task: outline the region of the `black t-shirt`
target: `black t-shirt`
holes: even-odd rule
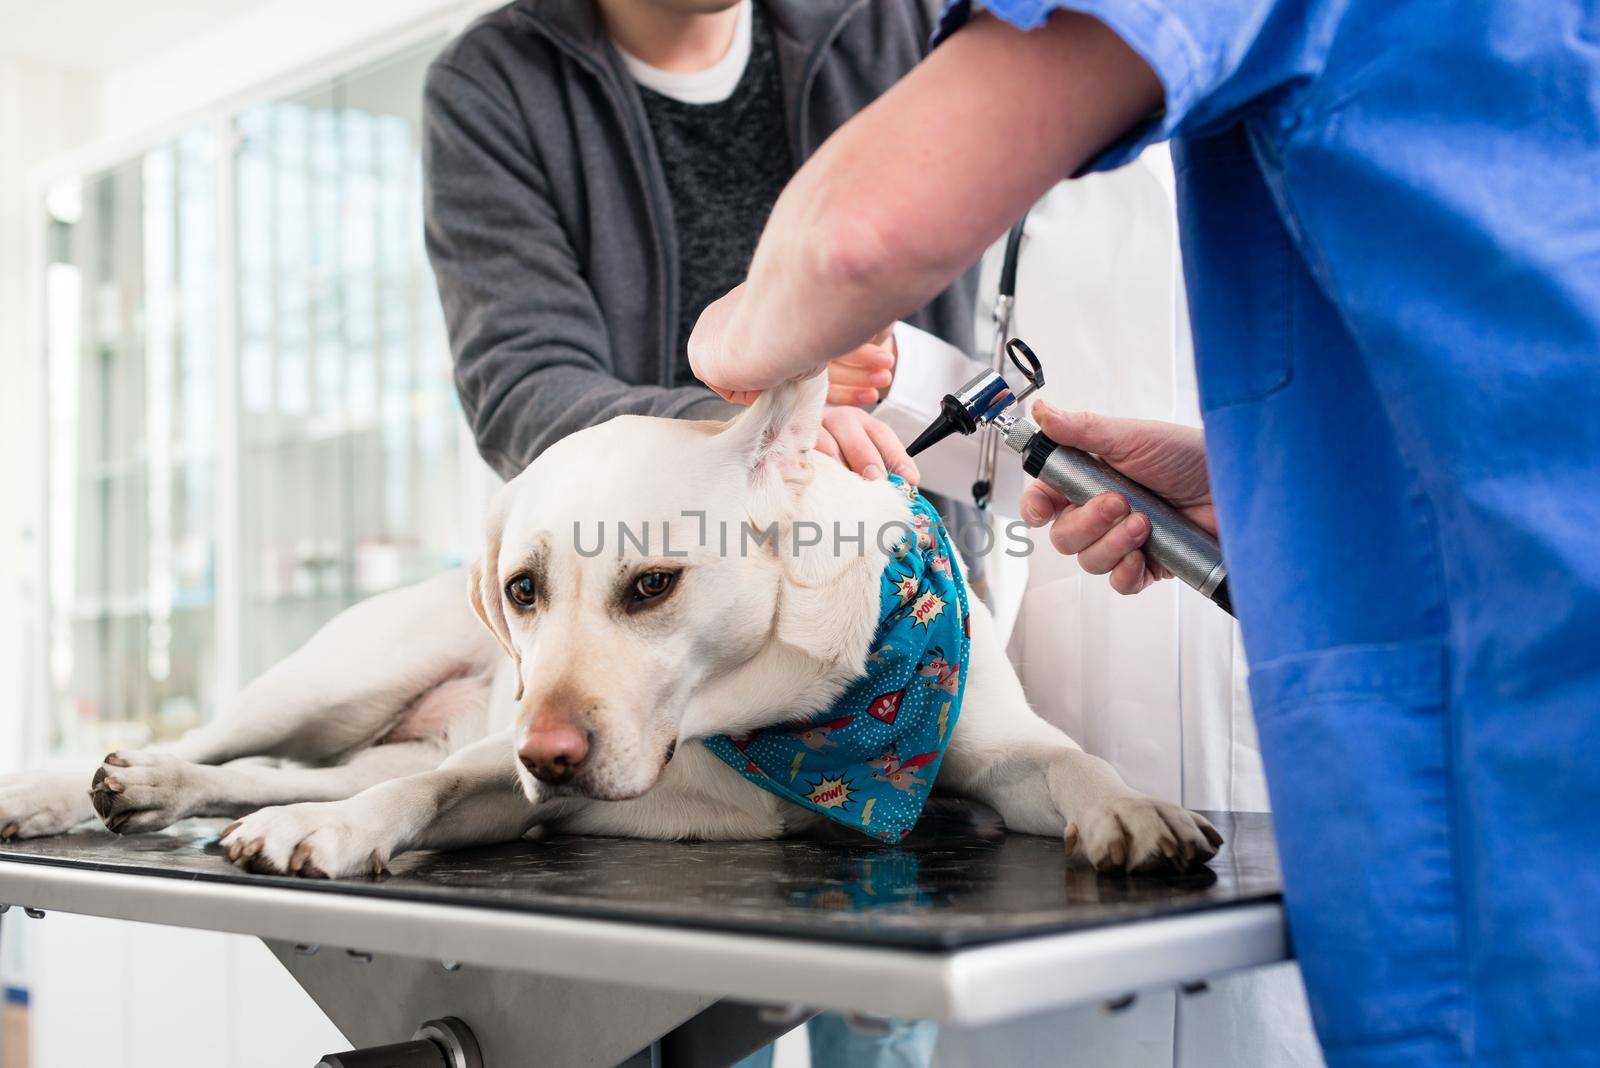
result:
[[[743,280],[763,227],[777,197],[794,172],[777,61],[769,27],[759,2],[753,5],[751,52],[745,70],[733,93],[723,101],[706,104],[684,103],[641,86],[640,91],[665,174],[675,226],[679,272],[678,319],[673,386],[695,383],[687,358],[687,340],[702,309]]]

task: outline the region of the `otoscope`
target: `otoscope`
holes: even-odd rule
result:
[[[1014,337],[1005,343],[1005,353],[1029,385],[1015,393],[1000,372],[988,368],[941,402],[941,415],[907,447],[913,456],[954,433],[970,435],[982,428],[1024,458],[1024,469],[1079,506],[1107,491],[1119,493],[1127,500],[1130,510],[1147,516],[1151,530],[1142,549],[1145,554],[1232,615],[1226,568],[1218,542],[1181,514],[1164,498],[1090,454],[1055,442],[1024,414],[1019,404],[1045,384],[1041,363],[1026,343]]]

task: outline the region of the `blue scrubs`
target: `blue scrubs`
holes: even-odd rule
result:
[[[1281,846],[1292,937],[1331,1065],[1600,1064],[1600,7],[1580,0],[1077,0],[989,0],[990,12],[1026,30],[1060,6],[1099,17],[1150,63],[1166,88],[1166,109],[1093,164],[1114,168],[1154,139],[1173,138],[1181,232],[1211,468]]]

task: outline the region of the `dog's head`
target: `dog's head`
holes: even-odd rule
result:
[[[484,556],[472,569],[472,606],[514,662],[520,711],[514,741],[529,797],[571,793],[612,801],[638,796],[654,784],[681,739],[762,725],[809,680],[858,671],[876,621],[877,592],[870,545],[797,544],[794,525],[810,511],[877,511],[892,514],[898,494],[883,483],[866,484],[814,450],[825,391],[823,378],[772,390],[729,424],[701,423],[628,416],[574,434],[552,447],[502,490],[490,510]]]

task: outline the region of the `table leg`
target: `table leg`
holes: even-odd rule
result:
[[[454,1016],[469,1027],[482,1049],[484,1068],[519,1068],[530,1063],[610,1068],[711,1006],[715,998],[558,977],[325,946],[311,947],[264,939],[280,961],[355,1047],[395,1044],[412,1035],[422,1021]]]
[[[621,1068],[726,1068],[767,1045],[809,1019],[815,1012],[795,1006],[767,1006],[724,1000],[707,1007],[622,1063]]]

